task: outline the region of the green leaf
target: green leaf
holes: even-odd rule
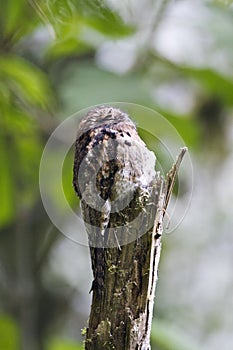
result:
[[[53,28],[56,36],[56,40],[65,40],[71,37],[76,38],[80,35],[82,29],[86,26],[90,27],[108,36],[115,37],[121,37],[132,33],[132,28],[125,23],[118,14],[113,11],[103,0],[77,0],[79,1],[71,0],[58,0],[46,1],[44,0],[39,8],[37,5],[38,12],[45,23],[49,23]]]
[[[9,0],[5,2],[3,2],[4,9],[5,10],[1,9],[2,15],[4,14],[5,20],[5,33],[7,34],[13,32],[16,28],[16,23],[19,16],[22,12],[22,10],[24,6],[24,1],[22,0]]]
[[[5,83],[12,92],[21,100],[27,103],[38,106],[41,108],[46,108],[49,104],[52,98],[52,94],[51,90],[50,85],[46,76],[41,70],[27,61],[18,57],[10,55],[0,57],[0,77]]]
[[[34,28],[37,23],[39,18],[28,1],[22,0],[8,0],[6,1],[1,1],[1,5],[0,18],[3,41],[8,46],[12,46],[16,42],[24,35],[29,32],[33,28]]]
[[[97,30],[107,35],[112,36],[118,37],[128,35],[132,33],[132,28],[126,25],[118,14],[111,10],[107,5],[105,1],[101,0],[79,0],[77,3],[77,10],[81,12],[82,16],[86,19],[86,23]]]
[[[1,315],[0,318],[0,349],[5,350],[18,350],[19,348],[19,331],[17,326],[13,319],[6,315]]]
[[[90,46],[76,38],[68,38],[63,40],[57,41],[52,45],[49,47],[46,54],[49,59],[53,59],[61,56],[65,56],[75,54],[75,55],[83,53],[90,50]]]

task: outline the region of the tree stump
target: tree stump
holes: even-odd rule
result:
[[[127,168],[125,174],[120,165],[127,166],[124,158],[130,154],[129,163],[132,168],[132,173],[137,174],[137,161],[139,168],[150,152],[139,138],[134,125],[127,115],[110,107],[102,107],[89,113],[81,124],[77,137],[74,170],[74,187],[81,200],[82,212],[89,239],[94,279],[92,287],[93,296],[90,316],[86,333],[85,350],[101,350],[105,349],[124,350],[130,350],[137,349],[150,350],[150,336],[156,283],[161,247],[162,224],[181,161],[187,149],[182,148],[177,160],[167,175],[165,179],[158,173],[154,172],[153,178],[145,184],[134,178],[129,178],[130,185],[134,188],[133,192],[126,190],[124,196],[119,196],[119,185],[124,184],[120,175],[131,174],[131,169]],[[90,202],[95,185],[104,200],[104,204],[97,209],[96,203]],[[114,188],[117,184],[118,188],[118,197],[114,198]],[[107,210],[108,204],[114,203],[114,211]],[[79,178],[82,162],[86,162],[81,174],[83,179]],[[93,185],[90,180],[92,173],[96,174]],[[136,140],[137,150],[132,152],[134,140]],[[102,146],[94,155],[94,147]],[[140,177],[144,170],[145,165],[140,169]],[[140,148],[139,156],[136,151]],[[84,184],[81,191],[82,179]],[[133,159],[136,153],[138,158]]]

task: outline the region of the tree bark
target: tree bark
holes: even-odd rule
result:
[[[133,210],[128,211],[128,219],[132,219],[139,207],[140,209],[140,215],[143,211],[143,217],[140,221],[142,224],[138,227],[138,222],[133,220],[130,229],[132,233],[136,232],[136,238],[130,243],[114,248],[104,248],[104,287],[101,294],[94,288],[89,323],[86,334],[85,347],[86,350],[101,350],[106,349],[123,350],[131,350],[135,349],[150,350],[150,337],[155,291],[158,274],[157,274],[160,256],[161,246],[162,225],[165,212],[168,205],[179,167],[182,159],[186,151],[186,148],[182,148],[176,162],[167,175],[165,180],[159,173],[156,177],[148,190],[149,195],[147,199],[143,204],[143,209],[141,203],[137,203],[139,197],[134,197]],[[110,223],[110,228],[119,227],[123,216],[118,213],[112,213]],[[126,228],[122,225],[122,237],[130,232],[125,232]],[[148,228],[145,233],[139,231],[146,227]]]

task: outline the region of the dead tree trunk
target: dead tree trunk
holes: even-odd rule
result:
[[[93,288],[93,295],[89,323],[86,334],[85,347],[86,350],[101,350],[105,349],[126,350],[141,349],[146,350],[150,350],[150,337],[154,299],[160,255],[163,218],[169,201],[181,161],[187,149],[183,148],[175,163],[165,179],[158,174],[153,183],[150,189],[148,197],[142,208],[142,203],[131,203],[131,210],[128,215],[134,215],[138,208],[143,212],[143,219],[141,220],[143,228],[148,227],[145,233],[141,234],[137,221],[132,220],[133,224],[130,228],[131,232],[136,232],[137,238],[132,240],[132,242],[115,248],[104,248],[104,285],[103,290],[100,294],[98,289]],[[122,216],[117,213],[111,213],[110,226],[114,231],[114,227],[121,225]],[[122,225],[122,237],[130,232],[123,232],[126,228]],[[132,205],[135,205],[135,210],[132,212]]]

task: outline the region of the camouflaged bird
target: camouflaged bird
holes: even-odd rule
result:
[[[75,156],[73,172],[73,185],[75,190],[81,201],[82,214],[88,236],[89,241],[94,279],[92,286],[92,290],[96,289],[100,294],[103,289],[104,283],[104,278],[105,260],[104,256],[106,248],[116,246],[120,249],[123,241],[120,236],[118,237],[115,229],[111,223],[113,215],[118,215],[119,219],[116,220],[121,227],[128,224],[129,212],[136,211],[133,203],[143,203],[144,199],[147,198],[148,188],[155,176],[155,157],[154,153],[148,150],[145,144],[138,135],[135,125],[126,113],[119,109],[108,106],[99,106],[89,111],[80,122],[75,145]],[[130,229],[123,231],[118,231],[125,235],[130,234]],[[114,231],[113,235],[109,234]]]

